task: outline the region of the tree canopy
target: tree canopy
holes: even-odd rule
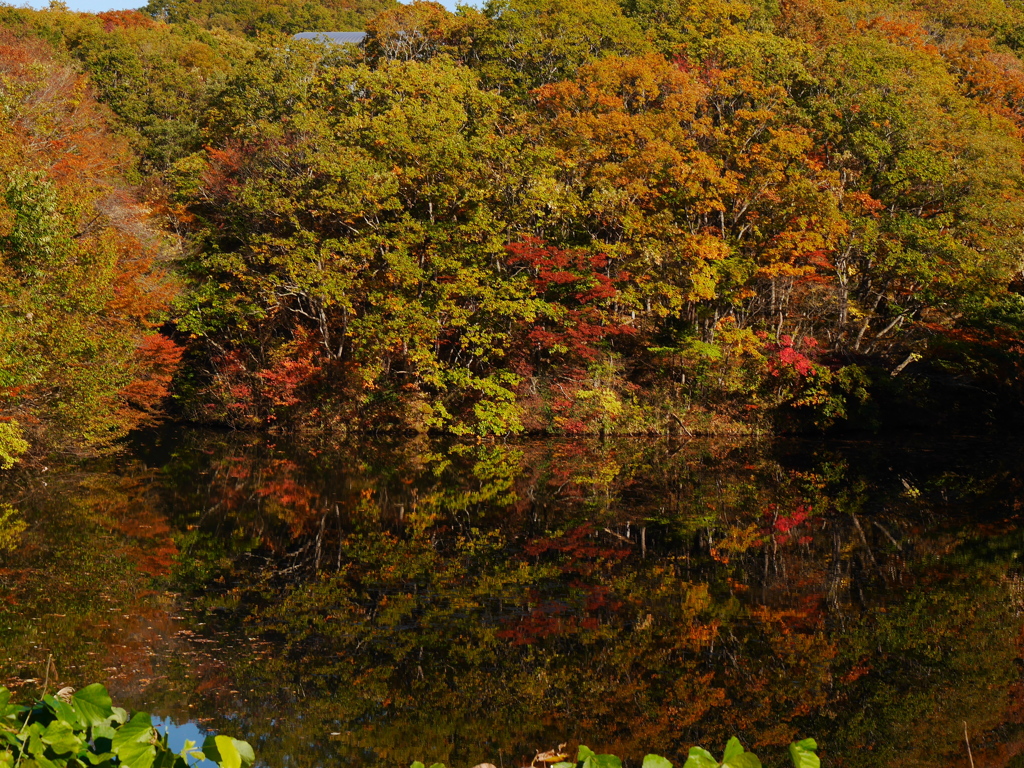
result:
[[[134,185],[140,221],[174,247],[178,295],[158,337],[186,350],[174,388],[179,409],[191,418],[250,427],[284,424],[453,431],[457,433],[718,431],[765,423],[797,427],[885,417],[886,403],[915,403],[948,413],[966,387],[984,393],[982,410],[1020,410],[1021,292],[1024,94],[1024,17],[1017,5],[968,0],[955,4],[885,0],[833,3],[493,0],[478,10],[419,1],[407,5],[337,4],[152,3],[141,11],[91,15],[0,7],[0,24],[11,43],[33,51],[98,102],[93,154],[121,160],[115,175]],[[81,246],[71,210],[36,159],[8,171],[7,205],[28,211],[4,242],[6,269],[39,237],[55,244],[37,270],[84,290],[69,248]],[[291,32],[366,28],[363,47],[290,40]],[[10,70],[5,89],[31,89],[33,74]],[[45,119],[61,123],[55,101]]]

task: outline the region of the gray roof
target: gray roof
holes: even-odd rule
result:
[[[362,43],[368,33],[365,32],[303,32],[293,35],[293,39],[300,40],[311,40],[327,44],[354,44],[358,45]]]

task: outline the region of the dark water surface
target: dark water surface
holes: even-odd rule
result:
[[[826,766],[967,766],[965,722],[976,766],[1024,766],[1024,584],[1021,573],[1024,443],[970,439],[845,442],[559,441],[469,445],[412,440],[332,447],[279,438],[180,430],[148,434],[122,457],[12,476],[0,492],[0,581],[0,680],[24,700],[40,689],[51,654],[62,686],[106,682],[117,703],[250,740],[266,767],[407,766],[414,759],[466,767],[487,760],[505,768],[527,764],[535,751],[578,742],[634,760],[655,751],[679,763],[695,742],[718,751],[729,735],[737,735],[769,765],[781,765],[790,739],[815,736]]]

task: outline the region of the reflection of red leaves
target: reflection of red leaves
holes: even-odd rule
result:
[[[789,534],[795,529],[808,520],[813,512],[813,506],[806,504],[798,504],[790,511],[781,511],[777,504],[770,504],[765,508],[763,515],[769,524],[763,532],[768,535],[774,533],[777,541]],[[806,544],[813,541],[813,537],[806,535],[798,539],[799,544]]]
[[[845,684],[851,683],[870,672],[871,669],[863,660],[855,665],[850,669],[841,677],[841,681]]]
[[[132,478],[123,478],[116,486],[102,489],[106,492],[96,498],[102,500],[103,517],[97,521],[106,529],[126,537],[121,553],[133,563],[138,570],[152,576],[167,576],[178,551],[167,518],[155,509],[146,495],[136,496],[141,487]],[[95,488],[94,493],[99,493],[101,489]]]
[[[801,524],[807,517],[807,509],[802,506],[796,508],[790,516],[780,516],[775,520],[774,529],[781,533],[787,533],[794,528]]]
[[[593,526],[587,523],[555,537],[534,539],[524,547],[524,554],[531,557],[539,557],[545,554],[559,554],[564,556],[561,567],[563,573],[571,573],[588,574],[593,572],[598,563],[605,561],[615,561],[623,559],[631,554],[631,549],[612,546],[603,546],[595,536]]]
[[[598,614],[605,615],[616,613],[625,607],[625,603],[615,598],[613,590],[604,584],[590,584],[582,579],[592,576],[601,565],[620,561],[632,552],[627,548],[602,546],[591,524],[585,524],[557,536],[537,538],[526,544],[523,551],[526,557],[556,557],[563,575],[573,577],[565,586],[577,596],[566,600],[544,600],[536,590],[531,590],[528,596],[529,603],[534,606],[527,615],[505,621],[506,628],[498,632],[497,637],[512,640],[515,645],[530,644],[552,635],[568,635],[595,630],[601,625]]]

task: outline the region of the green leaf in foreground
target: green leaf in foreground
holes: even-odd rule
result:
[[[150,716],[144,712],[139,712],[118,730],[112,741],[112,750],[127,768],[151,768],[156,756],[156,733],[152,725]]]
[[[692,747],[689,752],[688,759],[682,768],[718,768],[719,765],[710,752],[700,747]]]
[[[74,728],[70,723],[60,720],[56,720],[49,724],[40,737],[43,742],[51,747],[55,754],[77,753],[84,741],[75,734]]]
[[[820,759],[815,753],[818,745],[814,739],[809,738],[798,742],[794,742],[790,744],[789,749],[794,768],[820,768]]]
[[[92,726],[104,724],[112,717],[114,713],[110,697],[105,687],[99,684],[92,684],[73,694],[71,698],[72,705],[84,722]]]
[[[723,764],[729,763],[729,761],[743,754],[744,754],[744,749],[737,737],[731,737],[727,743],[724,752],[722,760]]]
[[[31,707],[10,705],[10,691],[0,686],[0,768],[59,768],[73,764],[82,768],[187,768],[187,758],[202,759],[202,755],[190,741],[180,756],[169,749],[167,735],[161,737],[148,714],[141,711],[130,718],[123,709],[113,707],[104,686],[92,685],[73,695],[45,695]],[[226,736],[212,735],[206,739],[220,768],[247,768],[255,762],[255,754],[248,743]]]
[[[202,750],[207,759],[214,761],[223,768],[242,768],[251,764],[255,761],[255,756],[251,746],[246,742],[222,735],[218,735],[205,738]]]
[[[668,760],[660,755],[649,754],[644,757],[642,768],[673,768],[673,764]]]

